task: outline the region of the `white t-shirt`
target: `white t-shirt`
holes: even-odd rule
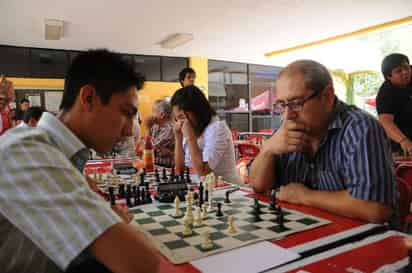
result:
[[[221,176],[226,181],[237,184],[244,184],[237,173],[236,168],[234,146],[230,130],[224,121],[219,121],[217,117],[214,117],[197,141],[202,154],[202,158],[203,162],[208,162],[209,167],[212,169],[216,176]],[[189,146],[185,138],[183,140],[183,145],[185,156],[185,166],[192,167],[191,159],[189,150]]]

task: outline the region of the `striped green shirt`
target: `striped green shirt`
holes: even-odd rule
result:
[[[109,205],[90,189],[81,171],[88,158],[88,151],[82,142],[54,116],[48,113],[44,113],[36,128],[15,128],[0,137],[0,267],[2,272],[61,272],[98,237],[111,226],[122,221],[111,209]]]

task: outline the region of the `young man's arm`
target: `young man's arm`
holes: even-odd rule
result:
[[[402,132],[394,122],[394,116],[393,114],[383,113],[378,116],[380,122],[388,136],[395,142],[400,144],[406,156],[407,155],[412,155],[412,143],[410,139],[402,133]]]
[[[101,263],[115,273],[128,273],[132,272],[141,273],[146,273],[159,272],[159,255],[149,242],[148,238],[142,233],[137,231],[135,227],[122,223],[118,223],[108,229],[91,244],[89,248],[90,253]]]

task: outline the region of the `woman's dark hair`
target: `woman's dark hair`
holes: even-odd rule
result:
[[[392,70],[397,67],[400,66],[405,63],[409,64],[409,60],[407,56],[403,54],[398,53],[394,53],[385,57],[382,62],[381,67],[382,73],[385,79],[388,79],[388,76],[391,76]]]
[[[194,128],[198,136],[200,136],[211,121],[212,117],[216,115],[216,111],[212,107],[207,99],[203,93],[200,89],[193,85],[191,86],[183,87],[175,92],[171,99],[171,107],[176,106],[180,109],[186,112],[190,112],[194,114],[197,123]]]
[[[98,49],[84,52],[76,56],[66,74],[64,90],[62,101],[60,105],[60,109],[65,111],[70,110],[79,94],[81,88],[85,85],[90,84],[95,88],[96,92],[103,104],[108,104],[112,95],[118,92],[126,92],[129,88],[134,86],[139,90],[143,87],[144,81],[144,77],[135,72],[134,66],[129,62],[123,59],[121,55],[104,49]]]

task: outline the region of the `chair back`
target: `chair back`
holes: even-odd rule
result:
[[[260,150],[258,146],[253,144],[243,143],[242,144],[238,144],[237,147],[239,153],[239,157],[240,159],[245,158],[254,158],[259,154]]]
[[[400,196],[399,200],[400,216],[400,222],[402,229],[405,227],[406,219],[409,214],[410,210],[410,206],[412,199],[412,193],[411,186],[402,179],[403,178],[397,177],[398,188]]]

